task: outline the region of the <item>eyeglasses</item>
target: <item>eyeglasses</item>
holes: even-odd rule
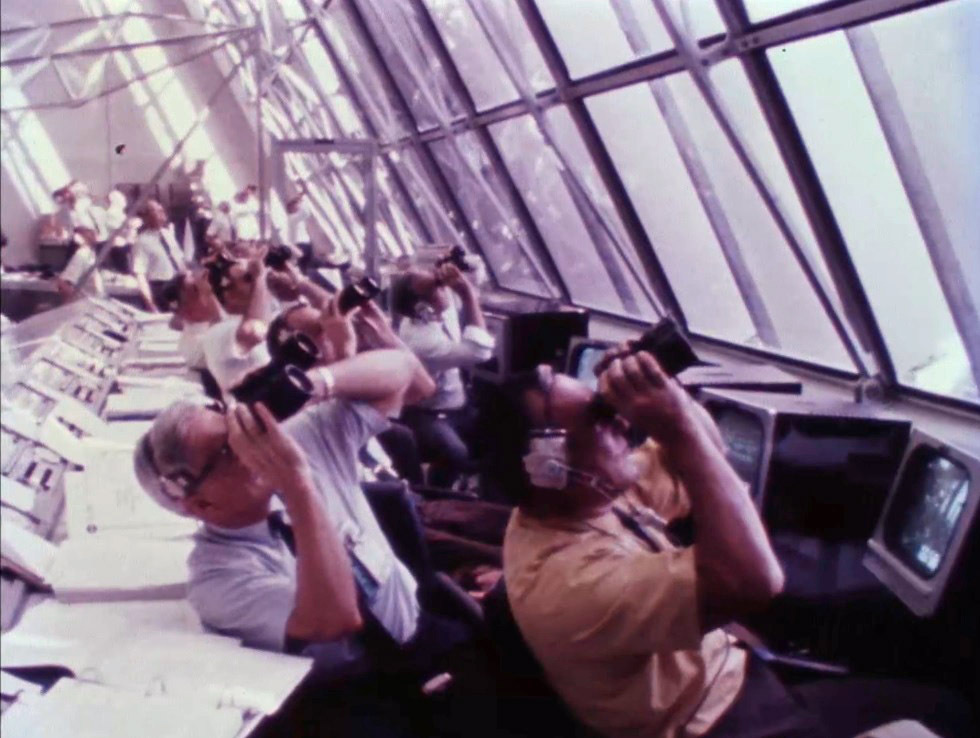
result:
[[[231,455],[232,451],[229,444],[226,440],[219,449],[206,462],[198,474],[194,475],[184,470],[179,471],[167,477],[168,481],[177,485],[181,490],[184,500],[194,495],[200,487],[214,471],[223,459]]]

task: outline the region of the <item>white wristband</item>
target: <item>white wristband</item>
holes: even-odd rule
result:
[[[332,372],[326,367],[319,367],[310,371],[311,377],[314,381],[317,391],[317,399],[322,400],[326,400],[333,396],[335,384],[335,378]]]

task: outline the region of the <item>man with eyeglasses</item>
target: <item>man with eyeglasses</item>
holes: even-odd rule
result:
[[[375,349],[312,371],[322,398],[279,425],[265,407],[237,405],[223,412],[181,402],[162,413],[137,446],[134,466],[142,487],[163,507],[204,522],[191,557],[189,597],[205,624],[257,648],[305,653],[316,658],[320,677],[333,680],[365,673],[378,664],[414,652],[426,624],[416,599],[416,579],[394,555],[358,483],[357,450],[373,435],[385,427],[418,377],[419,361],[407,351]]]

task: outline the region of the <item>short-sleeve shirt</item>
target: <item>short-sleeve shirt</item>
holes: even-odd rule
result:
[[[733,703],[744,680],[745,655],[722,630],[700,634],[694,548],[676,549],[656,527],[646,529],[661,550],[655,551],[625,527],[612,511],[585,521],[545,521],[516,510],[509,523],[504,543],[504,569],[510,606],[521,631],[557,692],[581,720],[612,738],[670,738],[703,735]]]
[[[436,391],[432,396],[418,403],[422,407],[437,410],[449,410],[461,408],[467,400],[459,367],[470,367],[492,358],[495,345],[495,338],[485,330],[470,324],[461,330],[458,311],[452,305],[435,320],[412,319],[403,321],[399,329],[399,335],[405,343],[418,357],[436,383]]]
[[[200,339],[206,367],[211,372],[220,388],[226,393],[235,388],[250,373],[263,367],[272,360],[265,341],[261,341],[247,351],[242,351],[235,337],[242,320],[241,316],[232,316],[209,327]]]
[[[176,242],[171,229],[167,228],[160,230],[146,230],[139,234],[133,246],[133,271],[137,274],[144,274],[147,279],[153,281],[167,281],[176,276],[178,270],[186,267],[183,254]]]
[[[287,243],[294,245],[302,243],[308,243],[311,241],[308,226],[308,220],[311,215],[311,209],[309,204],[305,198],[299,202],[295,212],[287,214]]]
[[[331,523],[343,538],[359,541],[363,554],[380,562],[379,588],[370,608],[379,621],[400,644],[409,641],[415,632],[419,615],[415,578],[393,553],[358,483],[356,452],[371,436],[387,427],[389,421],[368,404],[334,400],[309,407],[284,423],[284,429],[302,448],[309,462],[316,491],[324,502]],[[245,645],[272,650],[284,649],[286,624],[294,605],[296,590],[296,560],[281,539],[271,532],[266,520],[245,528],[229,529],[205,524],[198,534],[189,562],[190,574],[189,597],[204,624],[220,632],[243,639]],[[358,647],[333,642],[332,654],[357,653]]]

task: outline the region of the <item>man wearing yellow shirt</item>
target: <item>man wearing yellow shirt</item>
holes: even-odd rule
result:
[[[504,579],[513,616],[552,686],[581,721],[610,738],[793,736],[835,736],[842,733],[829,729],[819,706],[809,705],[742,649],[719,627],[764,606],[783,588],[784,575],[746,488],[725,459],[722,440],[708,414],[645,353],[613,356],[601,366],[598,394],[579,382],[542,366],[516,397],[525,432],[499,439],[519,461],[514,464],[519,506],[510,520],[504,543]],[[690,513],[695,525],[694,545],[676,548],[663,529],[667,518]],[[893,718],[890,714],[860,706],[842,734],[851,736]],[[630,424],[653,440],[634,452],[628,441]],[[910,706],[900,698],[891,710]],[[501,465],[509,451],[501,448]]]

